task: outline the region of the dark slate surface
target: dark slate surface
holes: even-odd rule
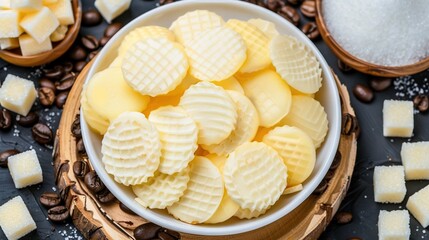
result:
[[[353,213],[352,223],[341,225],[332,222],[320,239],[348,239],[354,237],[358,237],[362,239],[377,239],[377,222],[379,210],[390,210],[405,209],[405,204],[408,196],[427,185],[429,181],[413,181],[407,182],[407,196],[402,204],[379,204],[374,202],[372,177],[374,166],[381,165],[400,164],[400,149],[403,141],[418,141],[429,140],[429,128],[426,127],[429,121],[429,115],[419,113],[415,115],[415,126],[414,135],[411,139],[387,138],[382,137],[382,104],[384,99],[410,99],[406,97],[400,97],[392,85],[386,92],[377,93],[373,102],[369,104],[361,103],[351,94],[351,101],[359,119],[362,131],[358,144],[358,151],[355,170],[349,191],[339,211],[349,211]],[[62,224],[55,224],[47,220],[47,212],[38,202],[39,195],[46,191],[55,191],[51,153],[52,145],[43,146],[33,141],[30,129],[15,125],[10,132],[0,132],[0,151],[13,148],[23,151],[33,148],[37,151],[43,170],[44,183],[38,185],[18,190],[14,186],[9,173],[7,169],[0,169],[0,205],[19,194],[24,200],[37,224],[37,229],[23,239],[80,239],[80,235],[70,222]],[[340,72],[337,66],[337,59],[322,40],[317,40],[316,44],[343,83],[351,90],[356,83],[362,83],[366,84],[371,77],[357,72],[345,73]],[[0,81],[3,82],[6,75],[12,73],[35,81],[37,88],[37,77],[40,71],[36,68],[27,68],[15,67],[0,60]],[[157,5],[157,1],[151,1],[133,0],[131,9],[114,21],[126,23]],[[62,111],[55,107],[43,108],[37,102],[33,108],[40,114],[40,121],[49,124],[56,131]],[[429,234],[412,216],[411,221],[411,239],[429,239]],[[107,24],[105,22],[96,27],[82,28],[82,34],[92,34],[98,37],[102,36],[104,28]],[[417,84],[423,86],[429,75],[429,70],[413,76]],[[93,8],[93,1],[83,0],[84,9]],[[0,230],[0,239],[5,239],[4,233]],[[303,19],[304,23],[309,19]],[[424,90],[428,91],[427,85]]]

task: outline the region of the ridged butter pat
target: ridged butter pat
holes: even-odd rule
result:
[[[405,141],[402,145],[401,153],[401,157],[405,170],[405,176],[406,180],[425,180],[429,179],[429,142],[428,141],[424,142],[406,143]]]
[[[19,25],[31,36],[39,43],[43,43],[47,39],[49,39],[49,37],[56,29],[59,25],[59,21],[53,12],[47,7],[43,7],[42,9],[36,12],[30,13],[24,16]]]
[[[131,3],[131,0],[96,0],[94,5],[109,24],[112,20],[124,12],[128,9]]]
[[[413,194],[413,195],[409,197],[406,207],[411,213],[419,222],[425,229],[429,224],[429,186],[426,186],[426,187]]]
[[[57,0],[57,2],[50,5],[48,5],[48,7],[55,15],[58,19],[59,23],[62,25],[70,25],[74,23],[74,18],[71,0]]]
[[[19,24],[20,18],[21,16],[19,12],[15,10],[0,10],[0,38],[15,38],[19,36],[23,31],[23,30]]]
[[[13,74],[8,74],[5,79],[4,83],[0,89],[0,102],[3,107],[8,109],[21,115],[26,116],[30,110],[37,96],[37,93],[34,86],[34,82],[12,75]]]
[[[385,100],[383,106],[383,135],[386,137],[411,137],[413,132],[414,125],[413,102],[411,101],[387,100]]]
[[[42,170],[37,156],[34,149],[18,154],[14,155],[8,158],[8,167],[14,183],[16,188],[23,188],[27,186],[34,185],[42,182],[43,180]]]
[[[8,240],[15,240],[20,238],[26,235],[32,231],[37,228],[36,225],[23,200],[19,195],[4,204],[0,208],[0,226],[2,229]]]
[[[378,232],[379,240],[408,240],[410,237],[410,216],[407,210],[401,210],[389,211],[381,210],[379,214],[378,221]]]
[[[19,43],[21,50],[22,55],[25,56],[29,56],[52,50],[52,44],[49,37],[44,40],[44,41],[40,43],[35,40],[34,38],[27,34],[22,34],[19,38]]]

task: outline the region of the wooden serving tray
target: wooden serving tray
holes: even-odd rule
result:
[[[91,64],[90,62],[78,77],[65,105],[59,127],[56,134],[55,144],[53,153],[56,178],[56,183],[76,227],[88,239],[134,239],[132,230],[147,221],[140,217],[126,213],[120,209],[118,201],[107,204],[100,203],[86,187],[82,179],[76,178],[72,168],[74,162],[81,160],[89,161],[85,155],[78,154],[76,147],[77,139],[71,134],[71,127],[74,121],[78,117],[80,105],[80,95],[84,81]],[[317,195],[313,194],[297,208],[286,216],[267,226],[250,232],[235,235],[210,237],[185,234],[181,234],[181,238],[190,240],[203,239],[245,239],[250,240],[255,239],[315,239],[320,236],[334,216],[347,192],[350,183],[356,156],[358,127],[354,111],[351,106],[348,92],[345,86],[341,84],[336,75],[335,77],[342,103],[343,123],[343,129],[338,150],[341,154],[341,162],[329,180],[329,185],[323,193]]]

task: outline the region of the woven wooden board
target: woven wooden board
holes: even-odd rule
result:
[[[80,103],[80,95],[85,77],[91,64],[91,62],[79,75],[64,107],[61,121],[57,132],[53,154],[56,177],[56,183],[60,192],[66,203],[74,224],[87,239],[133,239],[133,229],[147,221],[140,217],[126,213],[120,209],[118,201],[107,204],[99,203],[94,195],[87,189],[83,181],[75,176],[72,169],[73,163],[79,160],[84,160],[89,162],[86,156],[77,153],[76,144],[76,139],[71,133],[71,126],[79,113]],[[316,239],[322,233],[337,211],[349,187],[355,162],[356,154],[357,123],[354,111],[351,106],[349,97],[346,87],[342,85],[335,75],[342,103],[343,125],[353,125],[350,131],[343,131],[338,150],[341,154],[340,164],[329,181],[328,187],[322,194],[312,195],[297,208],[286,216],[267,226],[253,231],[241,234],[226,236],[210,237],[185,234],[181,234],[181,239],[249,239]]]

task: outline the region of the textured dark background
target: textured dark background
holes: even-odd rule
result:
[[[393,210],[404,209],[408,196],[427,185],[429,181],[407,181],[407,196],[402,204],[379,204],[374,202],[372,177],[374,166],[381,165],[400,164],[400,149],[403,141],[418,141],[429,140],[429,115],[419,113],[415,115],[415,122],[414,135],[411,139],[391,138],[385,138],[382,134],[382,104],[384,99],[408,99],[408,97],[397,97],[398,90],[392,86],[386,91],[376,94],[374,101],[369,104],[360,103],[351,93],[351,100],[362,129],[360,138],[358,142],[358,151],[355,170],[349,191],[339,211],[348,211],[353,213],[353,219],[351,223],[343,225],[336,224],[334,220],[320,239],[348,239],[354,237],[358,237],[362,239],[377,239],[377,223],[379,210]],[[81,239],[80,235],[71,222],[64,224],[54,224],[47,220],[47,212],[38,202],[39,195],[46,191],[55,191],[51,153],[53,146],[41,146],[32,139],[30,129],[15,125],[10,132],[0,132],[0,151],[13,148],[23,151],[33,148],[37,151],[43,170],[44,183],[18,190],[14,186],[11,178],[7,169],[0,168],[0,205],[17,195],[22,196],[37,224],[37,229],[23,239]],[[343,73],[337,68],[337,59],[320,38],[315,43],[337,75],[350,91],[358,83],[366,84],[371,77],[357,72]],[[4,81],[5,76],[10,73],[29,79],[34,80],[37,88],[38,68],[27,68],[15,67],[0,60],[0,82]],[[147,11],[157,6],[157,1],[133,0],[131,9],[113,21],[126,23]],[[56,130],[62,112],[55,107],[43,108],[37,102],[33,108],[39,113],[41,121],[50,125]],[[429,239],[429,233],[411,216],[411,239]],[[107,23],[104,22],[97,27],[82,27],[81,34],[92,34],[100,38]],[[429,70],[413,76],[417,84],[423,86],[429,77]],[[94,1],[88,0],[82,0],[84,9],[93,8]],[[4,233],[0,230],[0,239],[5,239]],[[305,22],[309,20],[302,17],[301,22]],[[425,88],[426,94],[429,89]]]

